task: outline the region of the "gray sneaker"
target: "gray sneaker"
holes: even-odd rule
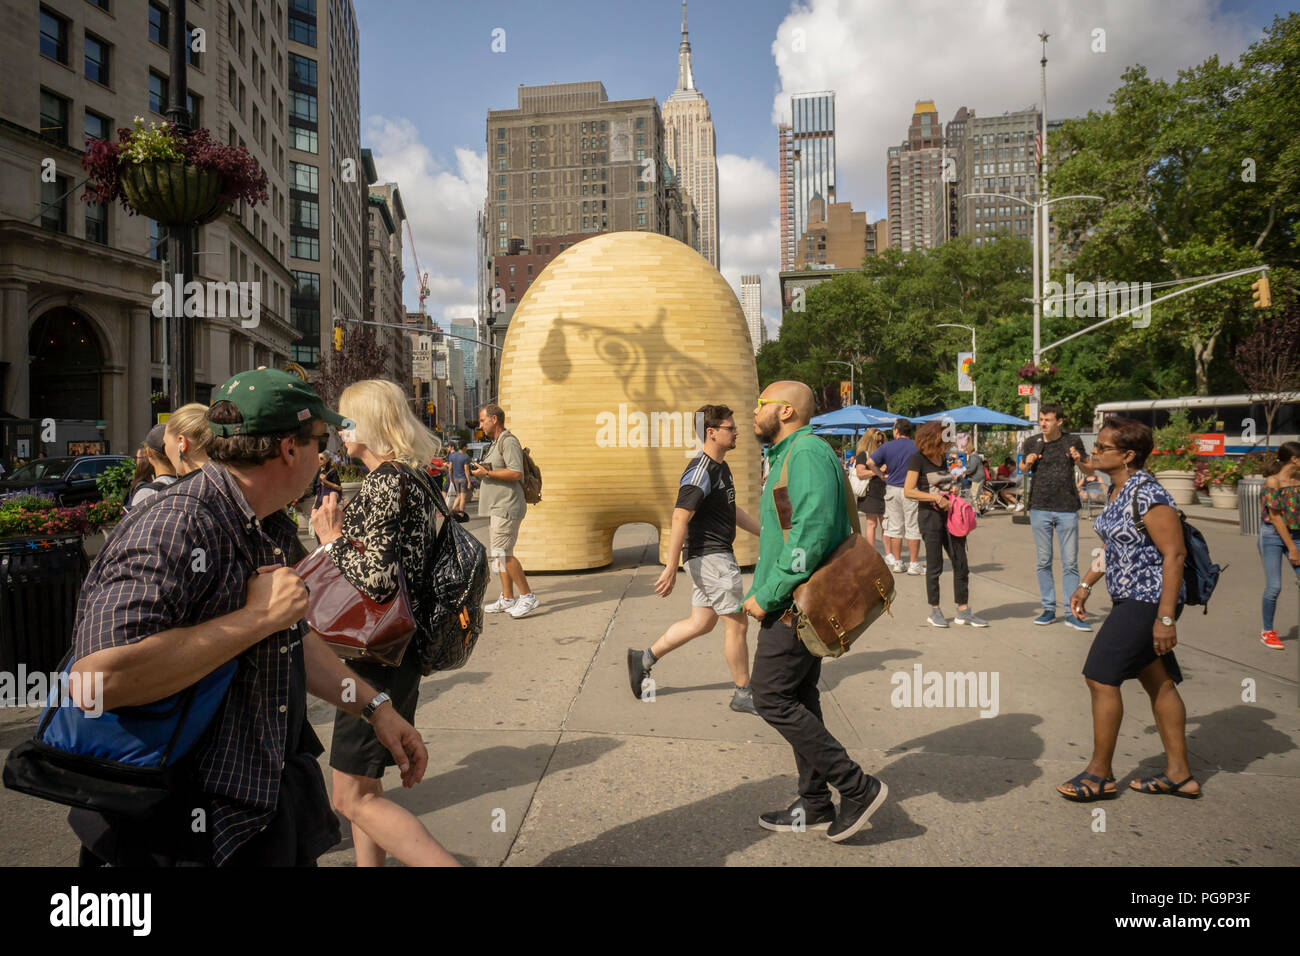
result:
[[[957,625],[969,625],[975,627],[988,627],[989,623],[985,620],[975,615],[968,609],[964,610],[958,609],[955,617],[953,623]]]
[[[758,714],[753,701],[753,696],[752,687],[748,686],[741,688],[736,688],[730,703],[730,708],[734,711],[751,714],[757,716]]]
[[[949,622],[943,615],[939,608],[932,608],[930,615],[927,619],[927,623],[933,626],[941,628],[945,628],[949,627]]]

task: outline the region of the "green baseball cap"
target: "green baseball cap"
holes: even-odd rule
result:
[[[240,373],[230,379],[212,394],[212,402],[229,401],[239,408],[243,421],[235,424],[208,423],[213,434],[220,437],[269,435],[296,431],[309,420],[319,419],[338,427],[355,427],[350,420],[327,408],[312,386],[295,375],[276,369],[258,369]]]

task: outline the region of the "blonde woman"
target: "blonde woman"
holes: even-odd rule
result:
[[[192,403],[183,406],[171,415],[165,427],[164,442],[166,454],[177,475],[182,477],[200,469],[209,459],[206,449],[212,437],[207,418],[208,406],[198,403]]]
[[[885,441],[884,433],[879,429],[870,427],[857,443],[854,461],[857,477],[863,480],[869,479],[866,495],[858,500],[858,510],[862,519],[862,533],[868,542],[874,547],[876,543],[876,531],[881,525],[884,513],[885,478],[886,470],[884,465],[877,466],[871,457]]]
[[[435,506],[415,472],[442,450],[439,441],[416,420],[401,386],[389,381],[367,380],[351,385],[341,394],[338,411],[356,427],[339,431],[349,456],[359,458],[369,470],[356,497],[342,510],[337,496],[327,494],[310,519],[317,535],[346,579],[378,602],[391,600],[399,585],[399,567],[408,584],[408,596],[417,620],[424,620],[421,607],[425,544],[436,533]],[[333,802],[339,813],[351,822],[357,866],[383,866],[389,853],[408,866],[458,866],[457,861],[431,836],[414,814],[383,796],[382,775],[395,761],[366,720],[340,712],[336,716],[330,758],[333,775]],[[397,712],[413,723],[421,675],[415,635],[398,668],[360,660],[348,662],[352,670],[390,699]]]

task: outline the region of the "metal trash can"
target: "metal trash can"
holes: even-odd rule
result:
[[[89,567],[79,534],[42,537],[0,539],[0,669],[14,674],[20,664],[29,672],[54,672],[70,646],[80,589]]]
[[[1262,520],[1261,499],[1264,487],[1264,477],[1255,475],[1244,478],[1238,484],[1239,531],[1242,535],[1257,536]]]

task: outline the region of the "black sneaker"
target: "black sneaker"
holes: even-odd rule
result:
[[[787,810],[771,811],[760,815],[759,824],[764,829],[782,832],[797,832],[805,830],[824,830],[829,828],[836,818],[833,806],[817,811],[808,809],[802,798],[798,798]]]
[[[758,713],[754,704],[752,688],[748,686],[735,689],[730,704],[730,709],[737,712],[745,713],[757,716]]]
[[[470,516],[465,511],[454,511],[450,513],[452,517],[457,523],[465,523],[470,520]]]
[[[642,681],[649,676],[649,671],[643,665],[643,651],[639,649],[628,649],[627,654],[627,664],[631,688],[635,698],[640,700],[642,696]]]
[[[843,798],[833,824],[828,831],[827,836],[832,842],[840,842],[848,839],[865,826],[871,816],[884,802],[888,794],[888,789],[884,782],[871,776],[871,786],[862,802]]]

